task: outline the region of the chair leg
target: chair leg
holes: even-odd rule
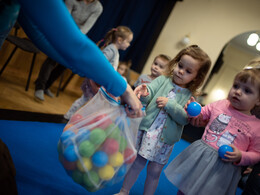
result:
[[[27,81],[25,91],[28,91],[29,86],[32,72],[34,67],[35,59],[37,54],[35,53],[34,52],[31,64],[30,70]]]
[[[72,73],[71,74],[68,79],[67,79],[65,83],[61,89],[61,91],[64,91],[66,87],[74,76],[76,74]]]
[[[60,96],[59,95],[59,93],[63,79],[64,75],[64,72],[62,72],[59,84],[56,94],[56,97]]]
[[[11,59],[18,47],[16,46],[13,50],[12,52],[5,63],[0,71],[0,77],[1,75],[5,69]]]

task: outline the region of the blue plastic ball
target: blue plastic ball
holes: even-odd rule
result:
[[[75,150],[74,145],[71,145],[69,146],[65,149],[63,154],[66,160],[70,162],[73,162],[77,160],[78,158],[78,157]]]
[[[90,133],[91,132],[87,129],[85,128],[82,128],[82,130],[81,128],[77,134],[76,141],[78,143],[80,143],[89,139]]]
[[[231,146],[227,145],[221,145],[223,146],[219,147],[218,152],[219,156],[224,159],[228,159],[224,156],[226,153],[227,152],[233,152],[233,148]]]
[[[61,142],[63,142],[69,138],[75,136],[75,133],[73,131],[69,130],[66,130],[68,131],[64,131],[61,135],[60,138]]]
[[[127,170],[127,167],[124,163],[120,168],[117,173],[117,176],[120,177],[124,176]]]
[[[97,167],[104,167],[108,162],[108,156],[105,152],[101,151],[97,151],[92,157],[92,163]]]
[[[199,115],[201,111],[201,107],[199,103],[195,102],[191,102],[188,106],[187,109],[187,114],[188,112],[189,116],[194,117]]]

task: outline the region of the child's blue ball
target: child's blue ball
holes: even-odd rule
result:
[[[226,153],[227,152],[233,152],[233,148],[231,146],[227,145],[221,145],[223,146],[219,147],[218,152],[219,156],[224,159],[228,159],[224,156]]]
[[[66,160],[72,162],[76,161],[78,158],[78,157],[75,150],[74,145],[71,145],[69,146],[65,149],[63,154]]]
[[[187,109],[187,114],[188,112],[189,116],[194,117],[199,115],[201,111],[201,107],[199,103],[195,102],[191,102],[188,106]]]
[[[108,156],[105,152],[101,151],[97,151],[92,157],[92,160],[93,164],[97,167],[104,167],[108,162]]]

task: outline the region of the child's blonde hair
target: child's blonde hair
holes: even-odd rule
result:
[[[244,69],[235,76],[235,80],[246,83],[249,79],[253,85],[257,86],[259,91],[259,96],[260,94],[260,58],[256,58],[249,62]]]
[[[132,64],[131,60],[127,61],[120,61],[119,64],[118,69],[121,65],[125,64],[127,67],[126,71],[125,72],[122,76],[126,77],[127,79],[129,72],[129,70]]]
[[[199,68],[197,76],[191,82],[187,84],[187,88],[195,95],[198,95],[197,89],[202,85],[205,79],[207,74],[210,69],[211,63],[211,61],[209,57],[201,48],[196,45],[191,45],[181,50],[169,63],[168,69],[166,73],[166,76],[172,77],[174,68],[178,63],[183,55],[188,55],[197,60],[200,62],[200,68]]]
[[[172,58],[164,54],[160,54],[158,55],[154,58],[154,62],[157,58],[160,58],[166,61],[170,61],[171,59]]]
[[[128,38],[132,33],[133,35],[133,33],[130,28],[129,28],[126,26],[119,26],[115,28],[113,28],[109,31],[106,34],[104,38],[105,39],[100,40],[97,44],[99,47],[101,43],[104,42],[104,44],[99,48],[102,50],[108,45],[111,43],[115,43],[120,36],[123,40],[124,40]]]

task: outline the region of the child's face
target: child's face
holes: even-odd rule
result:
[[[117,70],[120,75],[124,75],[125,71],[126,73],[127,68],[128,68],[126,64],[120,64]]]
[[[174,68],[173,75],[173,82],[179,86],[185,88],[186,88],[187,84],[188,84],[194,79],[195,79],[198,73],[199,67],[200,69],[200,64],[198,60],[195,59],[188,55],[183,55],[178,63]]]
[[[131,42],[133,39],[133,34],[130,34],[127,38],[123,40],[122,38],[119,38],[119,44],[118,42],[119,48],[117,49],[125,50],[129,47]]]
[[[163,59],[159,57],[157,57],[153,62],[151,68],[151,73],[152,77],[157,77],[163,74],[163,73],[166,69],[168,61]]]
[[[259,95],[259,91],[258,86],[252,84],[252,83],[249,78],[248,81],[245,83],[238,80],[235,80],[232,87],[229,92],[228,97],[229,100],[232,106],[236,109],[245,114],[246,114],[250,115],[250,111],[257,105],[258,107],[260,104]]]

